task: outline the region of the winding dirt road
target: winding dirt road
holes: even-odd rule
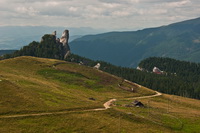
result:
[[[25,114],[9,115],[4,115],[0,116],[0,119],[5,118],[20,118],[25,117],[40,116],[55,115],[61,114],[65,114],[75,112],[79,112],[81,111],[77,111],[78,110],[74,111],[65,111],[51,112],[39,113]],[[117,99],[110,99],[110,100],[106,102],[103,104],[104,108],[98,108],[94,109],[82,110],[81,112],[96,111],[101,111],[109,109],[114,101],[117,101]],[[156,94],[148,96],[144,96],[129,98],[125,98],[128,99],[139,99],[150,98],[159,96],[163,95],[159,92],[155,91],[156,93]],[[132,82],[131,83],[139,86],[140,88],[141,86]],[[126,81],[128,80],[125,81],[130,83],[130,81]]]
[[[126,98],[129,99],[131,100],[132,99],[142,99],[155,97],[160,96],[163,94],[161,93],[156,91],[155,90],[156,94],[148,96],[135,97],[131,98]]]

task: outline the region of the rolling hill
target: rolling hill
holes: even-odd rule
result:
[[[154,96],[155,92],[144,87],[128,81],[122,82],[121,78],[117,77],[93,68],[59,60],[26,56],[19,57],[2,60],[0,62],[0,132],[13,132],[17,133],[24,132],[85,132],[89,133],[96,132],[158,132],[196,132],[200,130],[199,122],[200,124],[200,101],[192,99],[171,95],[161,94],[163,95]],[[114,106],[106,110],[94,110],[96,109],[103,108],[103,104],[113,98],[115,98]],[[133,101],[137,99],[142,102],[145,107],[143,108],[131,106]]]
[[[137,31],[123,32],[112,32],[101,34],[84,36],[71,42],[70,45],[73,53],[95,60],[101,60],[112,63],[112,64],[120,66],[132,67],[136,67],[141,60],[150,57],[154,56],[159,57],[168,57],[187,61],[200,62],[200,57],[199,59],[200,51],[200,29],[199,31],[200,23],[200,17],[195,19],[189,20],[181,22],[155,28],[151,28]]]

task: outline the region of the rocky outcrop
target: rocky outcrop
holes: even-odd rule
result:
[[[52,34],[56,39],[55,38],[56,44],[57,44],[60,51],[60,55],[64,58],[61,59],[66,59],[70,54],[70,48],[68,43],[69,37],[69,30],[64,30],[62,34],[61,38],[56,38],[56,32],[55,30]]]
[[[70,48],[68,44],[69,36],[69,31],[67,30],[65,30],[62,35],[60,39],[60,43],[64,44],[63,45],[63,51],[62,52],[64,56],[64,59],[68,58],[66,57],[70,55]]]
[[[43,36],[42,37],[40,42],[32,41],[29,45],[25,46],[19,50],[12,54],[4,56],[3,58],[5,59],[8,58],[20,56],[32,56],[46,58],[60,59],[61,60],[68,58],[68,57],[70,53],[70,49],[68,43],[69,35],[69,31],[67,30],[65,30],[62,35],[60,40],[58,37],[57,39],[57,34],[55,30],[52,34],[46,34]],[[0,58],[1,60],[1,56]]]
[[[56,32],[55,30],[52,34],[52,35],[56,36]]]
[[[62,34],[61,38],[58,38],[56,37],[57,33],[55,30],[52,34],[48,34],[44,35],[41,39],[41,42],[40,43],[44,45],[49,43],[49,40],[52,40],[55,44],[58,49],[59,49],[59,54],[58,52],[55,56],[54,54],[54,58],[59,59],[66,59],[70,54],[70,48],[68,44],[69,36],[69,31],[67,30],[65,30]]]

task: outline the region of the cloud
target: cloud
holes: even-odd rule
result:
[[[79,9],[76,7],[69,7],[69,11],[71,12],[75,12]]]
[[[108,3],[126,3],[128,1],[126,0],[99,0],[99,2]]]
[[[99,0],[100,2],[107,3],[117,3],[122,4],[135,3],[139,3],[140,0]]]
[[[169,8],[181,7],[186,6],[192,2],[189,0],[184,0],[180,1],[175,1],[167,3],[163,3],[167,5],[165,6],[171,7]]]
[[[17,12],[21,14],[26,14],[30,16],[34,16],[40,12],[36,10],[32,7],[18,7],[14,10]]]
[[[120,7],[120,4],[116,3],[103,3],[102,5],[106,8],[116,8]]]
[[[0,16],[1,18],[0,25],[42,25],[55,26],[66,25],[72,27],[82,27],[105,28],[111,29],[120,28],[120,29],[127,28],[138,28],[159,26],[192,18],[199,17],[200,5],[200,1],[194,0],[84,0],[84,2],[80,0],[17,0],[0,0]]]

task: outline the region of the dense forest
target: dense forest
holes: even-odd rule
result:
[[[70,61],[78,63],[82,62],[85,65],[91,66],[92,67],[98,63],[102,64],[100,68],[101,70],[112,74],[137,83],[139,84],[158,91],[165,93],[177,95],[187,97],[193,98],[200,99],[200,81],[200,68],[199,64],[182,61],[180,61],[168,58],[150,58],[145,60],[140,63],[141,67],[145,66],[149,72],[145,71],[141,71],[131,68],[120,67],[112,65],[112,64],[101,61],[93,61],[89,59],[72,54],[71,55],[68,59],[68,61]],[[162,70],[166,70],[167,71],[165,74],[161,75],[155,74],[151,72],[153,68],[151,67],[157,66],[161,68]],[[162,65],[156,65],[156,63],[166,65],[167,69],[163,69],[165,68],[160,66]],[[159,62],[159,59],[162,59],[162,62]],[[149,59],[151,60],[149,63],[150,65],[148,66]],[[173,74],[176,73],[178,74]]]
[[[14,52],[13,54],[5,54],[3,57],[4,59],[9,58],[20,56],[32,56],[39,57],[48,58],[63,59],[62,50],[62,44],[56,41],[56,36],[48,34],[42,37],[42,41],[41,42],[37,42],[35,41],[31,42],[28,46],[25,46],[19,50]]]
[[[155,57],[151,57],[144,60],[139,63],[139,67],[143,68],[149,71],[153,71],[152,70],[155,66],[168,73],[175,73],[180,76],[189,78],[193,78],[192,81],[197,80],[199,78],[200,72],[200,64],[196,63],[189,62],[185,61],[181,61],[174,59],[169,58]]]
[[[154,57],[143,60],[139,65],[142,68],[144,68],[150,72],[145,71],[141,71],[131,68],[120,67],[112,65],[112,64],[101,61],[95,61],[73,54],[72,54],[65,60],[72,62],[80,63],[81,65],[85,65],[93,67],[98,63],[102,64],[101,65],[100,70],[107,72],[120,77],[137,83],[152,89],[165,93],[183,96],[193,98],[200,99],[200,65],[195,63],[180,61],[168,58],[158,58]],[[59,59],[63,60],[62,50],[62,46],[56,41],[55,36],[49,35],[44,35],[41,42],[33,42],[12,54],[8,54],[3,56],[4,59],[9,58],[20,56],[33,56],[37,57],[50,58]],[[160,74],[160,75],[152,73],[151,72],[154,66],[155,66],[166,72],[164,74]]]

